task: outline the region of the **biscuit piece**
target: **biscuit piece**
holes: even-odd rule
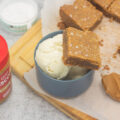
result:
[[[105,89],[106,93],[110,96],[115,100],[120,101],[120,74],[114,73],[112,73],[108,75],[104,75],[102,78],[102,82],[103,86]]]
[[[91,0],[92,3],[98,7],[103,9],[103,10],[107,11],[107,8],[111,5],[114,0]]]
[[[60,8],[60,15],[62,20],[68,28],[69,27],[73,27],[84,30],[90,30],[96,27],[97,25],[101,20],[103,15],[102,12],[98,11],[91,3],[86,0],[76,0],[73,5],[65,5]]]
[[[112,16],[113,18],[120,22],[120,0],[114,0],[114,1],[108,9],[108,11]]]
[[[64,23],[63,22],[59,22],[57,26],[62,30],[64,30],[66,27]]]
[[[120,45],[117,50],[117,54],[118,52],[120,55]]]
[[[82,67],[84,67],[90,69],[98,69],[100,66],[101,62],[100,57],[99,42],[98,38],[96,34],[90,31],[83,31],[70,27],[66,29],[63,34],[63,60],[66,65],[78,65]]]

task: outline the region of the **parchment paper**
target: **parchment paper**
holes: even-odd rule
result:
[[[117,102],[113,100],[105,94],[104,89],[102,87],[101,82],[101,78],[99,72],[96,72],[92,84],[88,90],[79,96],[75,98],[69,99],[57,99],[56,97],[57,100],[70,106],[77,109],[89,114],[90,115],[94,117],[99,119],[100,120],[119,120],[120,118],[120,104]],[[39,85],[37,81],[36,75],[35,68],[33,68],[27,73],[25,73],[24,77],[31,87],[38,92],[43,94],[52,97],[45,92],[43,90]]]
[[[117,54],[117,58],[113,58],[113,54],[115,53],[117,49],[120,44],[120,24],[114,21],[112,21],[108,18],[104,17],[101,23],[100,24],[94,31],[99,36],[100,40],[103,40],[103,46],[100,47],[101,56],[102,62],[102,66],[100,70],[98,71],[96,71],[93,82],[89,89],[85,92],[79,96],[73,99],[66,99],[68,100],[62,99],[56,99],[64,103],[77,109],[85,112],[99,119],[100,120],[120,120],[120,103],[113,100],[107,95],[106,94],[103,87],[102,88],[101,78],[101,74],[108,74],[112,72],[116,72],[120,74],[120,56],[118,55]],[[59,11],[60,6],[66,3],[72,4],[71,3],[75,0],[45,0],[44,7],[43,7],[41,15],[42,15],[42,29],[43,35],[45,35],[51,32],[58,30],[57,24],[60,20]],[[41,93],[45,94],[49,96],[49,95],[42,90],[37,82],[35,71],[35,69],[33,69],[27,73],[25,73],[25,76],[24,76],[28,83],[36,90]],[[104,65],[108,65],[110,68],[110,70],[109,71],[105,70],[103,70]]]

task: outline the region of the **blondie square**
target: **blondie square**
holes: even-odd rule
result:
[[[111,5],[114,0],[91,0],[91,2],[98,6],[106,11],[107,11],[107,8]]]
[[[117,21],[120,21],[120,0],[114,0],[114,1],[111,5],[108,10],[111,15],[115,18],[116,18]]]
[[[73,27],[84,30],[90,30],[94,28],[101,20],[103,15],[102,12],[98,11],[91,3],[86,0],[76,0],[73,5],[63,5],[60,9],[60,15],[62,20],[67,27]]]
[[[70,27],[66,29],[65,28],[63,35],[63,58],[64,64],[69,65],[78,65],[82,67],[85,67],[91,69],[98,69],[100,67],[101,61],[100,57],[99,42],[98,38],[96,34],[90,31],[82,31],[75,28]]]

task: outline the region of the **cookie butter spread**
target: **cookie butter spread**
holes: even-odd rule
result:
[[[1,35],[0,38],[0,103],[4,101],[8,96],[11,90],[11,74],[9,62],[9,54],[7,44],[5,40]]]
[[[62,40],[62,34],[61,34],[59,35],[58,35],[52,38],[50,38],[42,42],[39,46],[36,53],[36,60],[38,64],[43,71],[49,75],[54,78],[59,79],[66,77],[69,72],[70,69],[71,68],[65,65],[64,64],[62,60],[63,53]]]
[[[120,74],[114,73],[112,73],[108,75],[104,75],[102,78],[102,82],[105,89],[106,93],[114,99],[118,101],[120,101]]]

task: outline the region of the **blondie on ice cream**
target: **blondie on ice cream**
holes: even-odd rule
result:
[[[39,46],[36,52],[36,60],[41,69],[47,74],[52,77],[56,79],[62,79],[66,77],[66,79],[75,79],[79,77],[79,78],[81,77],[88,72],[88,69],[77,66],[68,66],[63,63],[63,36],[64,35],[60,34],[52,38],[50,38],[42,42]]]

